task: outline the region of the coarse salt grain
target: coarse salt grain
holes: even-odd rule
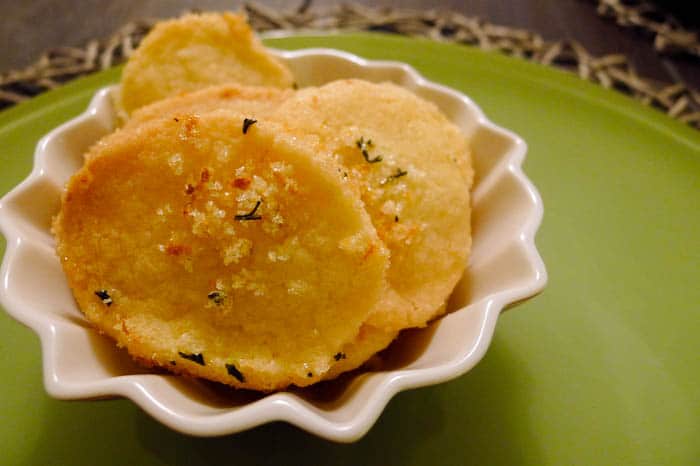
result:
[[[174,174],[178,176],[182,175],[184,170],[184,164],[182,155],[179,153],[175,153],[168,158],[168,164],[171,168]]]

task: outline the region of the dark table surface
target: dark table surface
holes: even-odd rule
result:
[[[593,55],[620,53],[626,55],[641,76],[665,82],[680,82],[700,89],[700,62],[697,58],[663,56],[653,49],[653,37],[642,31],[618,26],[612,19],[602,18],[596,13],[596,2],[579,0],[530,0],[508,1],[478,0],[449,0],[438,2],[426,0],[383,0],[375,2],[361,0],[357,3],[379,7],[420,9],[449,9],[470,16],[475,16],[496,24],[527,29],[540,34],[547,40],[574,39],[583,44]],[[123,24],[136,19],[175,16],[187,9],[212,10],[241,8],[242,2],[218,0],[193,1],[189,0],[123,0],[112,2],[97,0],[36,0],[29,2],[2,0],[0,6],[2,13],[0,36],[0,73],[26,66],[36,60],[44,50],[58,46],[79,46],[94,38],[106,38]],[[293,9],[301,2],[287,2],[280,0],[265,0],[258,3],[278,10]],[[311,7],[317,10],[338,7],[342,2],[335,0],[316,0]],[[682,2],[660,2],[680,13],[681,20],[691,21],[692,17],[683,12]]]

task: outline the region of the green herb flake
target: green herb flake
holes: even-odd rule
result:
[[[235,215],[234,219],[240,221],[260,220],[263,218],[259,215],[255,215],[258,209],[262,202],[261,200],[257,200],[255,207],[249,212],[245,214],[239,214]]]
[[[205,366],[204,358],[202,354],[200,353],[194,353],[190,354],[182,352],[178,352],[179,355],[183,358],[191,361],[203,366]]]
[[[208,293],[207,297],[213,302],[218,305],[221,305],[224,301],[225,297],[225,293],[221,291],[216,290],[209,293]]]
[[[113,302],[113,301],[107,290],[96,290],[94,293],[102,302],[104,304],[107,306],[111,306]]]
[[[225,365],[227,372],[230,376],[232,376],[242,383],[245,382],[245,378],[243,375],[237,368],[234,364],[231,364],[227,363]]]
[[[334,359],[335,361],[339,361],[342,359],[346,359],[347,357],[345,353],[339,352],[334,355]]]
[[[256,119],[248,118],[244,118],[243,124],[242,127],[242,134],[246,134],[250,126],[258,122],[257,121]]]
[[[391,175],[390,175],[386,178],[380,182],[380,185],[384,185],[392,181],[407,175],[408,173],[407,171],[400,168],[396,168],[398,169]]]
[[[373,158],[370,157],[369,153],[369,149],[373,147],[372,139],[365,140],[364,137],[360,137],[356,142],[356,146],[361,152],[366,162],[370,163],[374,163],[381,162],[384,158],[380,155],[378,155]]]

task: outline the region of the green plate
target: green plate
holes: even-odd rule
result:
[[[614,92],[603,90],[562,72],[470,48],[389,36],[364,34],[296,37],[266,41],[277,48],[332,47],[370,58],[409,62],[428,78],[469,94],[493,121],[520,134],[530,145],[525,170],[542,194],[546,213],[537,242],[549,270],[549,285],[542,295],[503,314],[492,345],[483,361],[469,373],[449,383],[402,393],[393,399],[373,429],[359,442],[349,445],[332,444],[284,424],[267,425],[233,436],[210,439],[192,438],[168,430],[126,400],[63,402],[48,398],[42,387],[39,339],[4,313],[0,314],[0,370],[5,375],[0,394],[0,456],[2,464],[261,464],[437,464],[698,465],[700,460],[700,133]],[[35,144],[47,131],[81,112],[97,88],[118,80],[118,69],[79,80],[0,114],[0,193],[4,194],[29,173]]]

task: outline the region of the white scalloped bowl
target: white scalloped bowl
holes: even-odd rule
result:
[[[539,194],[520,169],[527,147],[521,138],[491,123],[468,97],[451,89],[427,81],[408,65],[394,62],[369,61],[350,54],[326,49],[312,49],[290,52],[272,51],[290,66],[301,86],[318,85],[337,79],[352,77],[378,82],[392,81],[435,103],[471,139],[476,173],[473,195],[473,251],[463,277],[450,298],[449,314],[424,329],[405,331],[386,352],[382,367],[356,372],[313,388],[263,395],[225,389],[214,384],[145,370],[133,363],[126,353],[89,327],[75,304],[55,252],[49,223],[60,207],[60,194],[69,177],[81,166],[85,149],[113,129],[115,115],[109,97],[112,87],[98,91],[85,113],[48,133],[38,144],[32,174],[0,201],[0,229],[7,239],[7,248],[0,272],[0,302],[9,314],[38,333],[42,343],[44,380],[47,392],[58,399],[89,399],[119,396],[129,398],[157,420],[176,430],[193,435],[206,436],[230,434],[272,421],[285,421],[327,439],[347,442],[357,440],[369,430],[393,395],[403,390],[440,383],[464,374],[482,358],[492,338],[498,316],[505,306],[535,295],[543,289],[547,280],[545,268],[533,241],[544,212]]]

